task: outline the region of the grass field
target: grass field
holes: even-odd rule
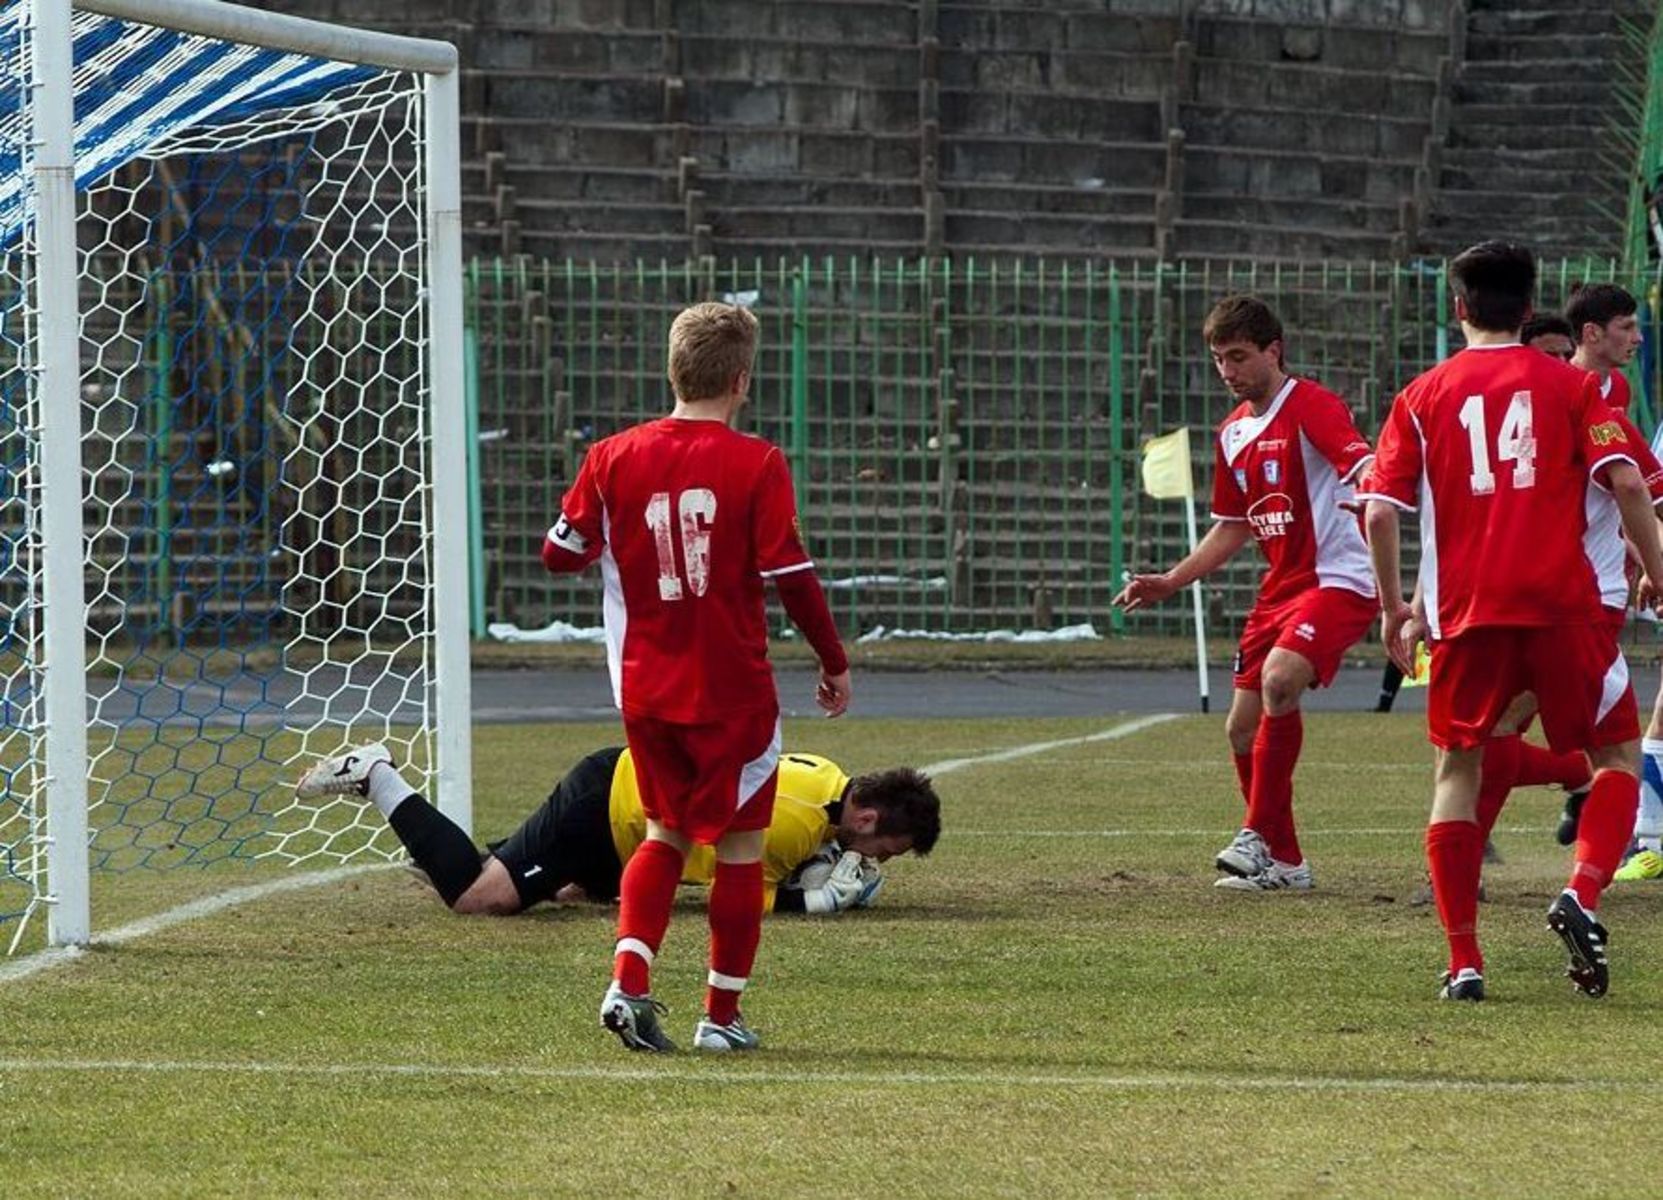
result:
[[[1632,885],[1605,905],[1614,945],[1612,995],[1596,1003],[1574,995],[1541,917],[1568,864],[1548,835],[1558,795],[1525,791],[1504,816],[1483,919],[1491,1001],[1476,1007],[1434,1001],[1443,945],[1432,910],[1407,903],[1419,883],[1428,758],[1415,717],[1321,716],[1308,719],[1298,807],[1319,890],[1309,895],[1246,895],[1213,890],[1211,860],[1240,813],[1218,719],[1189,718],[1029,756],[965,763],[940,775],[946,829],[933,857],[893,863],[879,908],[834,919],[780,918],[769,922],[746,1014],[767,1040],[763,1052],[737,1060],[629,1056],[594,1024],[610,956],[611,911],[579,904],[506,920],[456,919],[402,870],[246,904],[0,986],[0,1158],[7,1195],[400,1195],[749,1196],[1589,1194],[1627,1190],[1653,1149],[1648,1057],[1663,988],[1663,890]],[[852,769],[975,758],[1043,741],[1083,738],[1131,720],[797,722],[787,744],[832,755]],[[617,736],[611,726],[487,727],[476,731],[478,827],[489,836],[508,830],[573,759]],[[674,1036],[687,1037],[700,999],[704,926],[697,892],[683,899],[655,975]],[[121,878],[100,887],[100,928],[155,910],[170,879],[197,894],[257,877],[229,871]]]

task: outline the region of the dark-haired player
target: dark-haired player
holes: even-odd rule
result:
[[[1524,344],[1563,361],[1570,361],[1576,351],[1576,343],[1571,325],[1564,317],[1551,313],[1533,315],[1525,321],[1520,331],[1520,340]]]
[[[1366,549],[1355,514],[1343,508],[1371,452],[1344,402],[1332,392],[1283,370],[1283,327],[1274,312],[1259,298],[1233,295],[1213,307],[1202,330],[1217,373],[1239,403],[1220,426],[1216,440],[1211,529],[1195,550],[1165,573],[1134,576],[1113,601],[1130,611],[1161,601],[1224,564],[1250,540],[1256,540],[1269,565],[1242,633],[1235,665],[1234,692],[1226,727],[1247,809],[1242,829],[1214,861],[1225,873],[1216,886],[1242,890],[1309,890],[1314,882],[1298,841],[1293,814],[1293,776],[1304,737],[1300,702],[1305,689],[1330,684],[1346,650],[1366,632],[1374,617],[1374,591]]]
[[[397,771],[386,748],[377,743],[318,761],[296,787],[302,797],[353,794],[367,797],[384,816],[447,906],[463,915],[513,915],[546,900],[585,897],[607,901],[617,896],[623,866],[641,845],[647,826],[633,763],[627,747],[610,747],[588,754],[557,782],[547,799],[511,836],[482,851],[463,831],[416,792]],[[929,854],[940,834],[940,803],[928,777],[905,766],[849,778],[837,764],[816,754],[788,753],[780,758],[776,799],[762,854],[765,910],[823,915],[869,905],[882,884],[879,864],[904,853]],[[857,871],[802,886],[801,868],[816,861],[836,862],[848,851],[866,860]],[[688,854],[681,882],[709,886],[716,870],[712,848],[701,847]]]
[[[1449,271],[1467,348],[1411,382],[1393,403],[1370,475],[1360,488],[1380,594],[1387,651],[1408,666],[1403,633],[1414,617],[1401,589],[1398,511],[1419,511],[1422,525],[1421,581],[1433,658],[1427,719],[1437,768],[1426,852],[1451,959],[1441,994],[1449,999],[1483,999],[1483,962],[1476,937],[1477,897],[1484,837],[1477,813],[1485,742],[1521,694],[1533,693],[1552,749],[1587,750],[1595,771],[1570,881],[1548,911],[1548,922],[1569,950],[1572,982],[1590,996],[1607,990],[1606,933],[1594,912],[1627,843],[1638,792],[1638,720],[1621,650],[1602,621],[1599,587],[1583,542],[1585,493],[1590,476],[1607,487],[1648,572],[1663,569],[1663,546],[1628,434],[1599,397],[1596,380],[1518,342],[1535,284],[1535,262],[1527,248],[1491,241],[1462,252]]]

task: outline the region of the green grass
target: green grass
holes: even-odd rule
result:
[[[1613,993],[1596,1004],[1573,994],[1541,916],[1569,866],[1548,835],[1558,796],[1523,792],[1505,815],[1482,918],[1492,1000],[1457,1008],[1433,1000],[1443,943],[1432,911],[1406,903],[1419,884],[1428,759],[1415,717],[1310,717],[1298,807],[1319,890],[1311,895],[1241,895],[1213,890],[1211,860],[1240,814],[1218,720],[1193,718],[1032,758],[970,766],[942,777],[946,831],[932,858],[895,862],[879,908],[835,919],[770,921],[746,1009],[766,1048],[739,1061],[628,1056],[593,1024],[613,936],[609,909],[579,904],[500,921],[456,919],[399,870],[260,901],[0,986],[0,1136],[8,1193],[445,1195],[474,1184],[496,1193],[582,1196],[1269,1195],[1624,1192],[1652,1149],[1653,1108],[1644,1083],[1663,971],[1657,952],[1663,888],[1618,890],[1605,905],[1614,938]],[[1104,720],[795,722],[787,741],[859,768],[956,758],[1110,727]],[[488,836],[507,831],[576,757],[616,736],[608,726],[489,727],[476,731],[478,827]],[[687,1037],[701,996],[704,926],[697,892],[682,900],[655,977],[675,1036]],[[136,872],[100,883],[101,928],[253,874]]]

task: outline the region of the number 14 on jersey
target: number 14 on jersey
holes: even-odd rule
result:
[[[1529,390],[1513,393],[1496,438],[1495,459],[1497,463],[1513,463],[1512,486],[1516,489],[1532,488],[1535,483],[1536,442],[1533,433],[1532,397]],[[1490,494],[1495,491],[1496,478],[1490,454],[1483,395],[1471,395],[1465,400],[1458,418],[1468,434],[1472,468],[1469,480],[1474,495]]]

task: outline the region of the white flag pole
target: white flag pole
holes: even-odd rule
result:
[[[1206,714],[1210,712],[1210,692],[1205,650],[1204,611],[1201,584],[1199,579],[1192,583],[1192,593],[1201,713]],[[1198,546],[1197,521],[1193,489],[1185,497],[1189,545],[1192,554]]]

